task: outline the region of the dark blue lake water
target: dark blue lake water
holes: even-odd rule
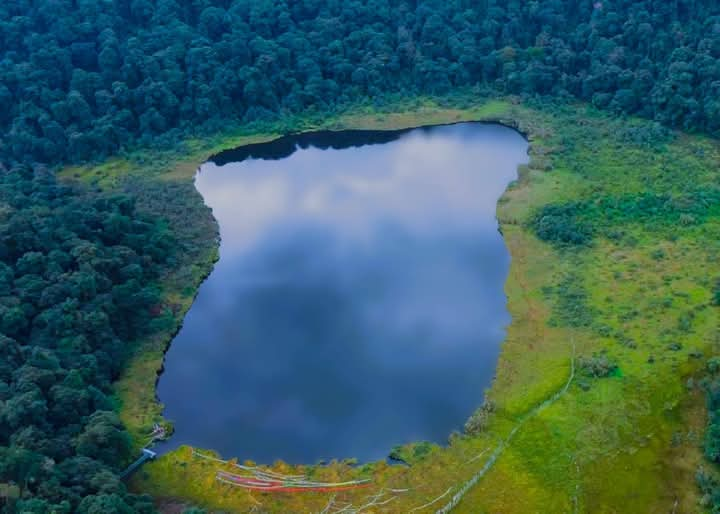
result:
[[[516,178],[518,165],[527,162],[527,142],[516,131],[497,125],[463,124],[396,132],[325,132],[293,137],[220,154],[201,166],[195,184],[219,222],[221,236],[220,259],[204,284],[168,352],[157,391],[167,416],[176,426],[170,445],[189,444],[243,459],[313,463],[320,459],[356,457],[363,461],[385,458],[393,446],[421,439],[444,444],[452,430],[459,428],[483,399],[483,390],[490,385],[509,317],[503,288],[510,260],[495,218],[497,201],[509,183]]]

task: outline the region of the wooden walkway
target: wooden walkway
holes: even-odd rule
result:
[[[141,466],[145,461],[154,459],[157,455],[157,453],[151,450],[144,448],[140,457],[125,469],[120,475],[120,479],[124,479],[128,477]]]

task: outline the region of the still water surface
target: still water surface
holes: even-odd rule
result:
[[[484,389],[490,385],[508,318],[503,288],[510,260],[495,219],[497,199],[516,176],[518,164],[527,162],[527,142],[516,131],[497,125],[461,124],[396,132],[327,132],[290,137],[221,154],[200,167],[195,184],[218,220],[221,236],[220,259],[204,284],[168,352],[157,393],[176,429],[170,445],[188,444],[217,450],[223,455],[268,462],[279,458],[292,463],[351,457],[366,461],[385,457],[394,445],[422,439],[443,444],[481,402]]]

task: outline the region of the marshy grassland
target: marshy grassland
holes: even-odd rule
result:
[[[615,118],[584,105],[545,106],[509,101],[464,100],[422,100],[379,111],[367,107],[325,119],[318,117],[187,144],[176,152],[130,155],[98,166],[67,169],[62,175],[106,188],[132,188],[138,192],[140,207],[166,219],[178,242],[175,271],[163,279],[164,321],[159,331],[136,343],[125,372],[116,387],[118,409],[138,448],[145,444],[153,424],[161,420],[162,409],[155,397],[155,382],[164,351],[217,256],[217,226],[191,183],[195,171],[207,156],[219,150],[270,139],[287,130],[336,129],[393,129],[473,120],[501,122],[519,128],[531,141],[531,161],[499,202],[497,214],[512,261],[506,285],[511,322],[485,406],[471,420],[469,432],[450,435],[447,446],[417,443],[392,451],[409,466],[346,461],[300,466],[266,462],[272,470],[305,474],[319,480],[373,479],[371,487],[339,493],[252,493],[214,480],[217,470],[228,466],[196,457],[184,446],[144,466],[132,479],[133,490],[151,493],[167,505],[193,505],[221,512],[319,512],[337,505],[368,506],[363,512],[434,512],[446,505],[469,479],[486,469],[452,512],[482,513],[575,512],[702,512],[695,474],[703,459],[701,446],[706,420],[703,391],[698,385],[708,357],[717,353],[720,335],[713,291],[720,273],[720,144],[708,138],[669,131],[649,121]]]

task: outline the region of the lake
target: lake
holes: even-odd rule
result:
[[[354,457],[366,461],[385,458],[393,446],[422,439],[443,444],[453,430],[461,430],[466,419],[482,402],[485,390],[491,383],[509,318],[504,290],[510,259],[495,217],[498,198],[517,175],[517,166],[528,161],[526,140],[513,129],[493,124],[467,123],[391,132],[354,131],[309,133],[214,155],[198,172],[194,183],[218,221],[221,235],[220,259],[203,285],[168,351],[157,391],[166,417],[176,425],[169,447],[187,444],[219,451],[223,456],[266,462],[314,463],[321,459]]]

